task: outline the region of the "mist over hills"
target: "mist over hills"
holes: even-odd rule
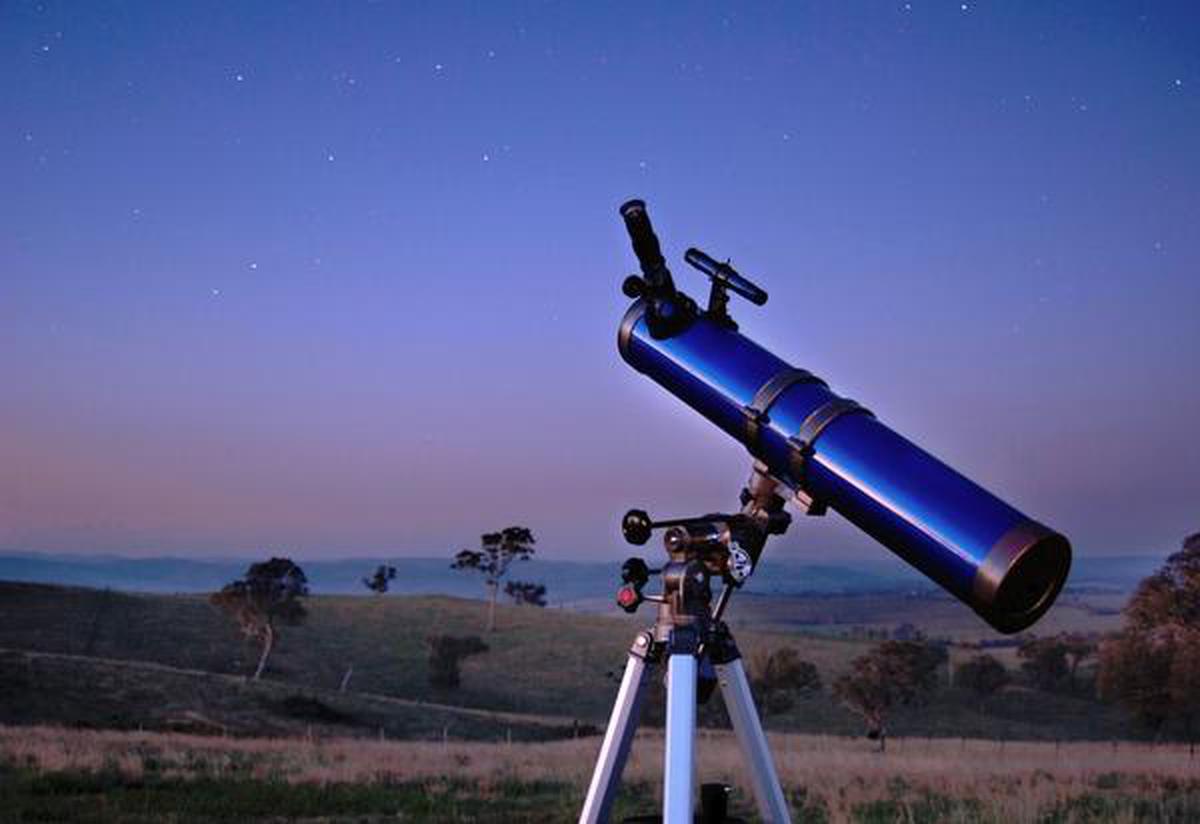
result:
[[[21,552],[0,552],[0,580],[56,584],[152,593],[208,593],[241,576],[251,561],[243,559],[138,558]],[[928,580],[898,560],[886,556],[876,560],[848,560],[835,563],[812,563],[766,556],[744,591],[765,595],[838,594],[929,590],[935,588]],[[480,577],[450,569],[450,558],[398,558],[368,557],[332,560],[298,560],[308,576],[313,594],[368,594],[362,582],[381,562],[396,566],[398,574],[390,589],[395,594],[441,594],[472,598],[483,596]],[[570,604],[611,598],[619,585],[619,562],[534,559],[513,565],[508,578],[546,584],[551,604]],[[1163,559],[1157,556],[1076,557],[1068,583],[1068,590],[1126,592],[1161,565]]]

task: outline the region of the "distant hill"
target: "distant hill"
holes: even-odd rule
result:
[[[105,588],[134,592],[167,593],[210,593],[243,574],[250,561],[242,559],[129,558],[118,556],[60,555],[19,552],[0,553],[0,580]],[[768,556],[745,590],[760,595],[821,594],[855,594],[871,592],[921,591],[933,587],[922,575],[883,552],[877,560],[851,560],[835,563],[807,563],[780,556]],[[394,564],[400,573],[392,585],[393,593],[411,595],[439,594],[470,598],[483,597],[479,577],[450,570],[448,558],[358,558],[341,560],[300,560],[315,594],[367,594],[361,580],[382,563]],[[511,578],[545,583],[553,604],[578,605],[610,601],[619,583],[619,562],[532,560],[512,567]],[[1157,555],[1075,559],[1068,589],[1127,592],[1163,562]]]

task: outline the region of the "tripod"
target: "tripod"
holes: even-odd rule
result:
[[[670,560],[660,569],[650,569],[642,558],[630,558],[622,568],[623,585],[618,591],[617,604],[631,614],[646,600],[659,604],[655,624],[635,636],[580,817],[580,824],[606,823],[634,737],[645,692],[654,668],[666,661],[667,687],[662,823],[693,824],[694,742],[697,704],[719,686],[752,782],[758,810],[765,823],[785,824],[791,820],[735,641],[721,618],[731,595],[753,571],[768,536],[785,532],[790,522],[776,483],[757,462],[747,487],[741,493],[743,508],[738,514],[711,514],[694,518],[653,522],[644,511],[632,510],[623,519],[622,530],[629,543],[646,544],[653,529],[667,528],[663,541]],[[703,821],[724,820],[724,790],[716,797],[708,795]],[[661,576],[662,594],[648,595],[642,592],[651,575]],[[714,604],[711,581],[718,576],[724,584]],[[810,514],[819,514],[817,507],[805,507]]]

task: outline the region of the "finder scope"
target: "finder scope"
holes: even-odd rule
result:
[[[693,299],[676,289],[643,201],[634,199],[620,207],[643,275],[626,278],[623,291],[634,300],[619,326],[618,345],[622,358],[744,445],[768,475],[793,492],[803,511],[817,516],[830,507],[972,608],[1000,633],[1016,633],[1032,625],[1051,605],[1065,582],[1071,562],[1070,542],[1061,534],[1033,520],[882,424],[866,407],[835,394],[821,378],[792,366],[738,332],[727,310],[727,289],[761,306],[768,294],[733,269],[692,248],[684,259],[712,280],[709,306],[702,311]],[[647,525],[635,517],[625,528],[641,538]]]

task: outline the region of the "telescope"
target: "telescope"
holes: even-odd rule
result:
[[[625,279],[623,290],[633,301],[619,326],[618,347],[623,359],[746,447],[760,471],[791,492],[801,513],[818,516],[831,508],[977,612],[990,626],[1002,633],[1018,633],[1035,623],[1053,603],[1067,578],[1072,553],[1067,538],[1027,516],[887,427],[866,407],[834,393],[825,381],[808,371],[794,367],[740,333],[727,308],[730,291],[761,307],[769,295],[731,267],[694,248],[687,251],[684,260],[711,279],[708,307],[703,309],[675,286],[642,200],[631,200],[619,207],[642,271]]]
[[[626,820],[692,824],[696,704],[719,688],[745,763],[762,821],[777,824],[790,822],[789,806],[779,781],[736,641],[722,618],[731,595],[754,573],[768,537],[785,534],[791,522],[788,499],[805,515],[821,515],[832,508],[972,608],[999,632],[1014,633],[1031,626],[1052,604],[1067,577],[1071,554],[1067,538],[1026,516],[885,426],[866,407],[836,394],[812,372],[793,367],[743,335],[727,309],[731,292],[761,307],[769,295],[733,268],[692,247],[684,259],[712,281],[706,309],[676,288],[641,200],[630,200],[620,208],[642,271],[625,279],[622,291],[634,301],[619,326],[618,345],[622,358],[742,444],[754,459],[751,475],[740,495],[741,511],[655,521],[644,510],[630,509],[621,524],[627,542],[643,546],[660,529],[668,561],[655,569],[638,557],[624,562],[616,602],[630,614],[647,601],[658,605],[654,625],[635,636],[579,819],[580,824],[607,823],[634,736],[651,671],[666,664],[667,682],[662,814]],[[726,821],[727,787],[702,785],[700,821]],[[662,583],[660,592],[645,592],[652,575]],[[712,582],[722,587],[714,600]]]

